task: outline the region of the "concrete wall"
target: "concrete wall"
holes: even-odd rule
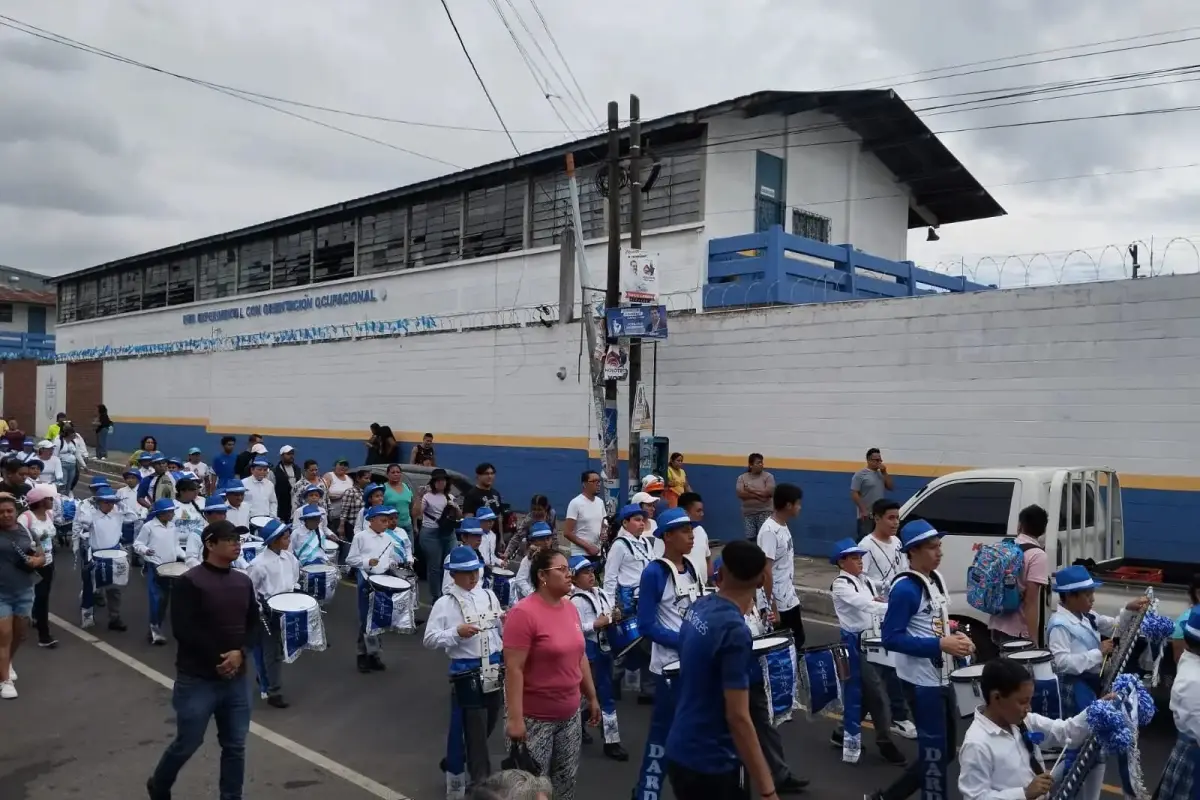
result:
[[[862,152],[858,137],[829,115],[813,112],[785,117],[770,115],[746,120],[732,115],[709,122],[705,204],[707,230],[711,237],[726,237],[755,231],[756,151],[762,151],[786,160],[786,230],[791,231],[791,207],[798,207],[831,219],[830,239],[833,244],[851,243],[861,250],[886,259],[906,260],[908,199],[905,190],[875,156]]]
[[[1109,465],[1123,472],[1130,555],[1171,560],[1196,541],[1185,521],[1200,511],[1200,425],[1195,414],[1200,392],[1200,275],[1094,284],[672,317],[671,338],[658,349],[657,430],[688,458],[690,481],[705,496],[711,536],[727,539],[741,534],[733,485],[749,451],[762,451],[777,479],[798,482],[806,489],[805,509],[797,528],[801,553],[821,554],[854,523],[847,488],[868,447],[882,447],[902,500],[938,473],[974,466]],[[197,444],[214,451],[219,434],[262,432],[273,449],[287,442],[326,465],[335,457],[361,458],[369,422],[389,423],[408,444],[426,430],[436,433],[441,464],[469,473],[484,459],[498,465],[500,487],[512,503],[524,505],[535,491],[548,494],[561,511],[575,491],[595,436],[586,381],[581,375],[579,326],[514,328],[108,362],[104,371],[104,399],[117,422],[115,449],[131,449],[143,433],[154,433],[172,453]]]
[[[28,333],[28,313],[29,305],[24,303],[13,303],[13,316],[11,322],[0,322],[0,332],[7,333]],[[55,334],[56,313],[53,307],[46,308],[45,334],[50,335]]]
[[[55,420],[58,413],[66,410],[67,396],[67,364],[43,364],[37,366],[36,389],[36,439],[44,436],[50,426]],[[74,420],[85,429],[89,428],[90,417],[82,420]]]

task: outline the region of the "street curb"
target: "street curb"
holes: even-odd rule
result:
[[[821,616],[832,619],[837,619],[832,594],[829,590],[797,585],[796,589],[805,614]]]

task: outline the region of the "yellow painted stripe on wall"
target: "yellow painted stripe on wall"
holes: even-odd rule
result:
[[[115,422],[128,424],[185,426],[202,427],[210,434],[247,435],[255,432],[267,437],[283,438],[291,437],[366,441],[367,431],[232,426],[220,427],[211,425],[208,420],[193,418],[141,417],[113,416]],[[600,458],[601,452],[586,437],[554,437],[523,435],[453,434],[435,433],[437,443],[451,445],[587,450],[591,458]],[[1149,475],[1121,473],[1122,488],[1176,491],[1200,491],[1200,476]],[[852,473],[861,468],[863,462],[839,460],[771,457],[768,452],[766,458],[768,469],[783,470]],[[975,467],[958,465],[926,465],[888,462],[890,474],[902,477],[933,478]],[[741,455],[708,454],[687,452],[686,457],[689,464],[745,468],[747,459]],[[400,441],[415,441],[421,438],[423,431],[397,431],[396,435]],[[625,461],[628,457],[628,450],[621,448],[618,456]]]

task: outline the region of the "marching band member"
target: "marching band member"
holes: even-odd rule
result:
[[[621,526],[609,549],[603,572],[604,591],[623,617],[637,617],[637,594],[643,570],[653,559],[654,542],[644,535],[647,523],[647,505],[652,506],[652,497],[646,504],[630,503],[619,510],[617,516]],[[639,649],[626,658],[623,682],[627,688],[639,691],[638,703],[644,705],[652,702],[652,683],[646,671],[647,660],[642,657],[646,651]]]
[[[204,517],[204,505],[197,501],[199,486],[197,482],[189,478],[180,478],[175,485],[176,494],[174,524],[180,539],[180,547],[186,551],[189,540],[194,536],[198,541],[206,523]],[[203,548],[201,544],[197,564],[203,560]]]
[[[243,528],[245,533],[249,531],[249,520],[251,516],[251,509],[249,504],[245,502],[246,489],[241,480],[234,479],[227,484],[221,493],[228,507],[225,518],[237,528]]]
[[[244,478],[242,482],[246,489],[246,501],[250,508],[250,517],[261,516],[276,517],[278,510],[274,485],[268,478],[270,463],[264,458],[256,457],[251,463],[251,477]]]
[[[476,511],[475,518],[479,522],[483,532],[483,536],[479,549],[479,553],[487,571],[494,567],[504,568],[506,562],[498,556],[498,535],[494,529],[497,518],[496,512],[487,506],[482,506]]]
[[[604,742],[603,750],[605,757],[622,762],[629,760],[629,753],[621,746],[613,681],[613,659],[603,632],[606,627],[621,618],[622,612],[615,608],[608,594],[596,587],[595,565],[587,555],[577,555],[568,560],[575,586],[571,598],[579,611],[580,623],[585,639],[585,650],[601,707]],[[581,724],[585,726],[590,712],[584,709],[581,713]]]
[[[153,645],[165,645],[167,641],[160,631],[170,600],[169,592],[157,581],[157,568],[163,564],[176,562],[183,556],[173,521],[176,506],[173,500],[163,498],[155,501],[150,510],[150,518],[143,525],[134,543],[134,550],[143,560],[148,593],[150,626],[149,639]]]
[[[201,495],[205,495],[205,488],[208,482],[208,478],[211,473],[211,468],[201,460],[202,450],[197,447],[193,447],[188,450],[187,461],[183,466],[191,474],[198,485],[198,490]]]
[[[151,473],[144,475],[139,484],[137,493],[138,501],[145,509],[150,510],[158,499],[174,499],[174,482],[167,470],[167,458],[161,453],[157,452],[150,455],[147,461]]]
[[[954,657],[966,658],[974,649],[971,639],[960,633],[949,633],[949,601],[944,580],[937,569],[941,561],[941,533],[924,520],[917,519],[907,523],[900,532],[902,548],[909,560],[910,569],[897,577],[890,592],[882,630],[882,645],[896,654],[897,672],[915,717],[920,755],[891,786],[870,796],[874,800],[901,800],[921,789],[926,797],[947,797],[947,769],[955,758],[958,716],[955,695],[948,681]]]
[[[398,510],[392,507],[388,507],[387,521],[387,533],[393,539],[394,547],[394,559],[393,566],[398,567],[402,566],[411,570],[414,560],[414,551],[412,543],[407,531],[399,526],[400,515]]]
[[[124,485],[117,489],[119,507],[124,517],[122,543],[131,545],[137,534],[140,520],[145,517],[145,509],[138,504],[137,497],[137,487],[140,480],[140,474],[138,470],[132,469],[126,469],[123,474]]]
[[[1095,588],[1102,584],[1095,581],[1084,566],[1071,566],[1058,570],[1053,577],[1053,591],[1059,595],[1059,606],[1047,624],[1047,642],[1054,659],[1054,668],[1059,677],[1062,717],[1069,718],[1084,710],[1099,697],[1101,689],[1101,672],[1104,659],[1115,648],[1112,638],[1101,641],[1102,636],[1110,637],[1135,612],[1145,607],[1150,600],[1144,597],[1131,601],[1117,618],[1091,613]],[[1103,789],[1105,766],[1101,761],[1088,774],[1079,793],[1080,800],[1098,800]],[[1074,751],[1068,751],[1063,760],[1063,769],[1068,768],[1074,759]]]
[[[1034,689],[1032,676],[1025,666],[1000,657],[984,665],[981,680],[981,689],[986,703],[976,710],[959,752],[960,770],[958,786],[964,800],[1021,800],[1044,797],[1052,789],[1052,775],[1046,769],[1039,745],[1033,742],[1030,733],[1041,734],[1041,744],[1064,746],[1081,743],[1089,734],[1085,712],[1066,720],[1055,720],[1029,712]]]
[[[393,564],[395,551],[394,541],[387,533],[389,509],[382,506],[375,506],[365,510],[367,528],[355,535],[346,559],[347,565],[356,569],[358,593],[359,629],[357,641],[357,665],[359,672],[381,671],[386,669],[381,657],[381,646],[378,635],[367,635],[366,628],[370,612],[369,603],[370,593],[368,574],[385,574]]]
[[[368,484],[363,490],[363,509],[355,523],[355,533],[362,531],[367,529],[366,514],[370,508],[382,506],[384,502],[385,492],[386,487],[378,484]]]
[[[488,582],[486,578],[491,572],[482,556],[481,547],[486,535],[478,517],[466,517],[461,520],[456,531],[461,545],[469,547],[480,558],[479,577],[481,584],[486,587]],[[447,591],[454,583],[453,575],[448,571],[450,556],[448,555],[443,564],[443,571],[442,592]]]
[[[89,485],[92,496],[76,502],[76,513],[72,525],[72,535],[78,540],[80,530],[85,523],[88,515],[96,510],[97,506],[95,496],[98,490],[102,488],[109,488],[108,480],[100,476],[94,476]],[[144,510],[140,516],[145,517]]]
[[[833,733],[832,742],[843,749],[843,761],[857,763],[861,746],[861,730],[862,712],[870,714],[875,730],[876,743],[883,758],[892,764],[903,765],[907,762],[890,736],[891,721],[886,688],[874,665],[862,655],[861,636],[876,629],[887,611],[882,588],[864,573],[863,560],[868,551],[848,537],[835,543],[829,561],[841,569],[831,586],[834,606],[841,633],[841,640],[847,649],[849,661],[849,678],[843,682],[844,729]]]
[[[223,520],[227,520],[228,505],[223,502],[219,496],[213,496],[206,501],[203,511],[204,525],[198,530],[191,530],[188,535],[184,552],[185,564],[189,569],[200,565],[204,560],[205,553],[202,536],[204,528],[213,523]],[[233,566],[240,569],[245,569],[247,565],[240,556]]]
[[[423,640],[425,648],[445,650],[450,659],[449,672],[452,683],[447,749],[441,767],[446,776],[446,800],[461,800],[468,787],[484,780],[491,772],[487,743],[500,719],[504,695],[499,675],[503,652],[501,629],[502,610],[499,601],[492,591],[483,587],[480,580],[483,565],[476,551],[464,545],[452,549],[446,569],[452,577],[452,585],[435,602],[426,625]]]
[[[328,527],[328,512],[324,486],[318,484],[308,484],[297,488],[296,499],[300,502],[292,511],[294,512],[304,506],[316,506],[322,511],[323,527]]]
[[[638,605],[638,626],[641,634],[652,642],[650,671],[657,677],[652,715],[635,794],[639,798],[655,790],[661,779],[661,758],[674,715],[675,699],[670,687],[662,674],[664,666],[678,659],[679,633],[684,613],[700,595],[703,582],[688,556],[693,547],[692,521],[684,509],[674,508],[660,514],[655,534],[663,544],[664,555],[647,566],[640,579]]]
[[[155,471],[152,464],[154,453],[143,451],[138,457],[137,461],[140,478],[144,478],[154,475]]]
[[[513,604],[530,595],[535,591],[531,578],[530,568],[531,560],[536,552],[550,548],[555,538],[555,534],[548,524],[544,522],[537,522],[531,527],[527,536],[527,551],[520,564],[512,583]]]
[[[290,538],[293,551],[301,566],[330,563],[334,560],[324,548],[325,541],[339,541],[327,527],[323,511],[318,505],[304,505],[293,513],[293,525],[294,533]]]
[[[94,491],[95,508],[86,514],[84,522],[77,530],[79,552],[81,565],[80,572],[82,583],[81,596],[81,627],[87,629],[94,626],[94,610],[96,594],[92,553],[96,550],[121,549],[122,530],[124,519],[123,514],[116,508],[118,499],[116,493],[107,485]],[[128,626],[121,620],[121,591],[119,586],[110,585],[102,588],[108,615],[108,629],[116,631],[126,631]]]
[[[657,526],[654,518],[657,500],[654,496],[645,491],[641,491],[633,495],[630,499],[630,504],[640,505],[644,513],[645,523],[642,537],[647,539],[651,547],[654,542],[654,531]]]
[[[285,524],[273,518],[261,531],[265,549],[248,565],[247,570],[260,605],[265,608],[266,601],[274,595],[295,591],[300,575],[300,563],[290,550],[291,529]],[[282,638],[279,630],[269,625],[266,633],[257,646],[256,657],[260,657],[263,669],[259,673],[260,690],[266,692],[268,704],[279,709],[287,708],[289,704],[283,697],[281,691],[281,674],[284,654]],[[270,611],[264,610],[265,619],[271,620]]]
[[[1184,649],[1177,664],[1177,670],[1170,694],[1170,706],[1178,734],[1175,745],[1164,768],[1163,775],[1154,795],[1157,800],[1194,800],[1200,785],[1200,608],[1193,608],[1182,627]]]

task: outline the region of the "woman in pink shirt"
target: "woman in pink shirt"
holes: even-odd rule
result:
[[[573,588],[566,558],[555,549],[539,551],[530,562],[530,576],[536,592],[520,601],[506,616],[503,639],[506,670],[507,736],[512,741],[526,741],[529,751],[553,785],[555,800],[573,800],[581,747],[582,729],[579,723],[580,692],[589,702],[589,725],[598,726],[602,715],[585,653],[584,639],[576,606],[567,599]]]

